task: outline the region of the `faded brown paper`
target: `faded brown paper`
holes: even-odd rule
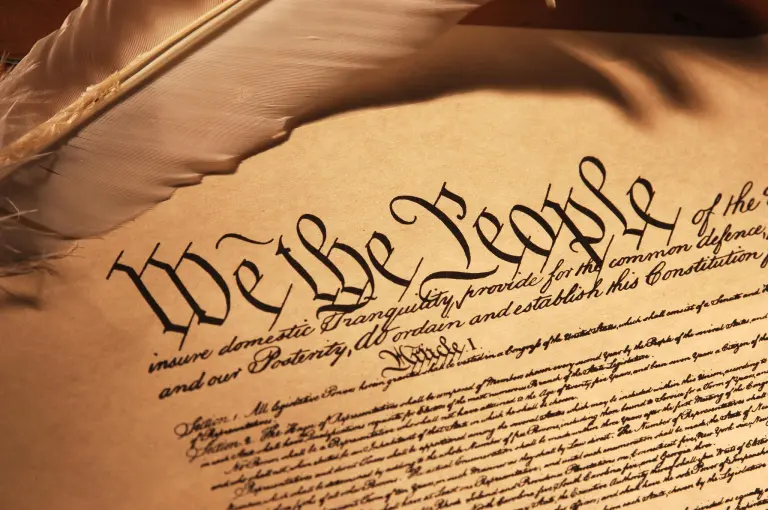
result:
[[[726,508],[760,507],[768,500],[765,462],[768,327],[766,255],[768,80],[754,43],[460,28],[392,75],[361,82],[352,100],[329,102],[329,111],[426,97],[429,101],[349,112],[301,127],[289,142],[248,161],[235,175],[207,179],[105,239],[86,242],[45,279],[36,307],[6,293],[0,313],[3,346],[0,357],[0,506],[10,509],[475,508]],[[663,95],[630,58],[643,47],[679,77],[682,89]],[[125,268],[140,271],[150,257],[157,262],[140,277],[171,325],[189,332],[166,331]],[[538,88],[536,79],[549,76],[548,62],[571,71],[562,90]],[[599,268],[552,205],[563,205],[563,211],[606,265]],[[369,301],[335,326],[322,305],[349,305]],[[727,226],[750,235],[697,248],[713,227],[719,236]],[[404,287],[373,266],[374,257],[394,276],[413,282]],[[539,214],[557,237],[552,249],[547,230],[530,218]],[[654,188],[650,208],[643,186],[633,186],[640,177]],[[378,233],[391,242],[391,257],[386,254]],[[373,92],[401,87],[383,100]],[[177,274],[188,300],[167,275]],[[676,275],[701,259],[699,271]],[[190,363],[166,369],[175,356]],[[278,317],[257,305],[283,308]],[[626,226],[598,194],[624,215]],[[386,310],[413,310],[390,319]],[[547,254],[525,248],[525,238]],[[282,329],[288,338],[268,343]],[[497,238],[489,214],[500,221]],[[648,219],[631,206],[633,196]],[[595,161],[605,166],[602,181]]]

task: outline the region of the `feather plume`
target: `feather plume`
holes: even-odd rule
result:
[[[205,174],[234,171],[243,159],[282,141],[302,118],[323,107],[323,98],[368,69],[377,68],[418,49],[486,0],[163,0],[84,0],[59,30],[39,42],[27,57],[0,82],[0,216],[13,217],[0,228],[0,250],[7,258],[24,259],[47,256],[53,240],[87,238],[104,234],[170,197],[176,188],[199,183]]]

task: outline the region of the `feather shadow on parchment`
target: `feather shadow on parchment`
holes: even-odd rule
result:
[[[509,94],[533,92],[555,96],[587,95],[609,103],[625,115],[628,122],[645,124],[649,99],[636,95],[602,66],[595,65],[593,57],[598,56],[604,61],[620,62],[632,68],[653,85],[662,101],[669,106],[694,115],[707,109],[707,101],[682,69],[676,65],[672,53],[701,57],[718,64],[768,73],[768,37],[728,39],[634,35],[620,35],[533,29],[516,30],[513,34],[502,29],[484,28],[473,33],[471,46],[456,32],[449,33],[434,45],[386,69],[370,74],[356,85],[354,92],[329,98],[327,107],[314,116],[302,119],[303,123],[315,121],[331,115],[360,109],[401,105],[479,90],[493,90]]]

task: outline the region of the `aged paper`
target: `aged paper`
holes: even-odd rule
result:
[[[0,315],[0,508],[11,510],[320,509],[478,509],[757,508],[768,503],[768,106],[764,43],[461,28],[391,73],[358,84],[353,98],[327,105],[338,114],[298,128],[289,142],[247,161],[236,175],[209,178],[104,239],[83,242],[73,255],[56,263],[54,274],[4,282]]]

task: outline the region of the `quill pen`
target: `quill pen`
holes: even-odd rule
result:
[[[104,234],[170,197],[176,188],[199,183],[206,174],[234,171],[243,159],[282,141],[303,117],[321,105],[325,93],[342,87],[365,70],[380,67],[423,46],[486,0],[164,0],[84,0],[57,31],[37,43],[25,59],[0,81],[0,219],[0,265],[23,270],[48,257],[59,241],[81,239]]]
[[[283,140],[299,120],[322,102],[324,92],[343,86],[364,70],[379,67],[424,45],[485,0],[164,0],[85,0],[55,33],[38,42],[26,58],[0,82],[0,205],[8,214],[0,235],[5,258],[20,260],[45,257],[52,240],[89,238],[108,232],[170,196],[177,187],[199,183],[205,174],[233,171],[244,158]]]

